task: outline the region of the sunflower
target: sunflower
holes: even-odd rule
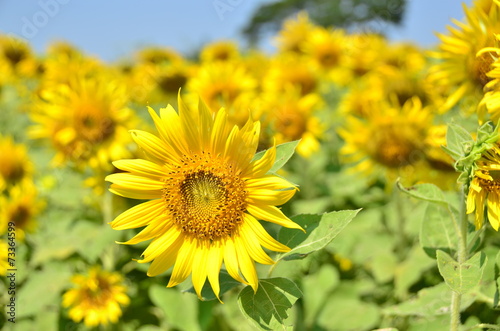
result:
[[[289,52],[302,53],[303,42],[304,42],[310,38],[311,34],[316,27],[309,19],[307,12],[303,11],[298,14],[293,18],[285,21],[282,28],[279,32],[275,39],[275,41],[280,52]]]
[[[254,261],[264,264],[274,264],[273,260],[265,253],[261,246],[277,252],[287,252],[289,248],[272,238],[257,219],[268,221],[285,227],[301,229],[301,227],[286,217],[277,206],[285,203],[294,195],[296,188],[283,178],[266,174],[273,164],[276,156],[276,147],[271,147],[260,159],[252,160],[259,141],[260,123],[249,120],[241,129],[236,126],[231,128],[227,122],[227,115],[223,108],[213,114],[201,101],[195,111],[185,106],[179,95],[179,115],[171,106],[161,109],[159,117],[151,108],[149,111],[159,132],[159,137],[143,131],[132,131],[133,138],[144,151],[146,159],[122,160],[112,163],[118,168],[127,172],[109,175],[106,180],[112,182],[110,191],[121,196],[136,199],[151,199],[124,212],[111,223],[112,228],[119,230],[147,226],[142,231],[124,244],[132,244],[153,239],[142,255],[141,264],[153,261],[148,270],[148,276],[155,276],[173,267],[168,288],[183,282],[191,273],[194,288],[200,299],[203,286],[207,277],[215,294],[219,298],[220,287],[218,275],[223,262],[228,273],[238,281],[249,285],[256,291],[259,284]]]
[[[200,54],[201,62],[226,61],[238,60],[240,55],[238,47],[234,42],[228,41],[218,41],[204,46]]]
[[[37,125],[31,128],[30,135],[34,138],[50,140],[57,153],[54,159],[54,165],[60,165],[71,161],[76,168],[84,168],[88,165],[96,169],[109,169],[109,160],[125,157],[129,154],[126,144],[130,140],[127,130],[127,126],[134,122],[133,111],[126,106],[128,101],[126,88],[119,82],[110,78],[109,73],[101,72],[98,76],[85,77],[69,72],[68,84],[50,84],[42,90],[32,113],[32,119]]]
[[[0,275],[2,276],[6,275],[7,271],[8,268],[9,270],[8,257],[8,248],[9,248],[8,244],[4,240],[0,239]]]
[[[370,176],[377,173],[391,181],[400,177],[413,183],[419,178],[418,173],[426,171],[423,162],[424,156],[425,140],[427,136],[427,130],[431,123],[431,113],[429,107],[422,107],[422,102],[415,96],[400,107],[397,101],[390,103],[381,101],[373,103],[368,113],[361,119],[354,116],[348,116],[345,126],[339,129],[339,133],[346,143],[341,150],[345,162],[357,163],[354,170]]]
[[[71,307],[69,311],[69,316],[73,321],[78,322],[83,321],[87,327],[94,327],[100,325],[107,325],[109,322],[116,323],[122,314],[121,306],[126,306],[131,302],[126,293],[127,288],[123,284],[123,280],[122,276],[115,272],[109,272],[101,270],[100,267],[91,267],[87,275],[79,274],[72,277],[72,283],[76,286],[64,293],[62,305],[67,308]]]
[[[242,63],[233,61],[203,63],[198,71],[189,81],[187,85],[188,89],[192,92],[188,99],[198,99],[198,94],[210,108],[215,110],[224,107],[229,108],[240,95],[253,92],[257,86],[257,82],[253,76]]]
[[[483,89],[490,79],[487,74],[494,59],[488,52],[478,54],[483,48],[495,46],[495,34],[500,33],[500,7],[497,2],[491,1],[488,12],[484,12],[487,8],[484,1],[475,1],[470,9],[464,6],[466,18],[465,22],[454,21],[456,27],[448,27],[450,35],[438,34],[441,41],[438,51],[430,53],[432,56],[440,61],[430,69],[430,77],[436,86],[445,86],[450,91],[447,99],[439,111],[443,112],[449,110],[460,101],[466,106],[467,112],[475,111],[476,106],[483,94]]]
[[[28,156],[26,146],[22,144],[16,144],[10,136],[3,137],[5,136],[0,135],[0,192],[1,192],[8,188],[16,185],[23,181],[23,179],[31,177],[33,172],[33,165]]]
[[[331,30],[321,27],[317,27],[311,31],[310,37],[303,42],[301,48],[306,55],[312,58],[320,70],[330,70],[342,64],[344,54],[345,34],[344,30],[340,29]]]
[[[494,61],[491,66],[491,70],[487,73],[487,77],[491,80],[485,85],[485,93],[478,107],[478,114],[480,121],[484,121],[488,119],[487,116],[488,114],[490,119],[496,124],[500,119],[500,49],[498,46],[500,42],[500,35],[496,35],[496,43],[497,47],[487,47],[482,49],[478,54],[478,56],[482,56],[485,54],[491,56]]]
[[[285,93],[279,94],[273,93],[269,93],[263,96],[262,108],[269,110],[264,114],[263,126],[269,131],[268,134],[274,138],[278,144],[296,140],[301,140],[297,148],[298,154],[304,157],[309,157],[314,153],[318,151],[320,146],[319,139],[322,137],[324,130],[316,113],[322,104],[322,100],[319,95],[312,93],[305,96],[302,96],[297,89],[287,89]]]
[[[475,210],[475,224],[476,230],[480,229],[484,224],[485,206],[487,210],[487,218],[492,227],[497,231],[500,229],[500,146],[496,143],[492,148],[486,151],[476,163],[477,170],[474,173],[474,177],[470,183],[469,190],[467,197],[467,214],[472,214]]]
[[[16,239],[22,241],[25,239],[26,233],[31,233],[35,231],[37,227],[36,217],[44,207],[44,203],[39,198],[34,184],[30,181],[26,180],[10,189],[8,196],[0,196],[0,225],[3,225],[0,233],[6,229],[5,225],[10,222],[14,222],[16,226]]]

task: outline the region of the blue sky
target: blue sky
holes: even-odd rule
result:
[[[172,47],[183,53],[191,51],[198,48],[208,41],[227,39],[239,40],[240,36],[239,32],[255,8],[270,0],[200,0],[196,1],[152,0],[141,1],[95,0],[0,0],[0,32],[15,35],[27,39],[37,52],[43,52],[49,43],[56,40],[64,40],[70,42],[89,54],[96,55],[107,62],[131,55],[134,50],[147,45],[159,45]],[[438,42],[434,32],[446,32],[446,25],[451,24],[451,18],[463,19],[462,0],[408,0],[408,4],[404,26],[398,29],[390,28],[387,33],[391,40],[403,40],[412,41],[425,47],[430,47]],[[269,51],[273,49],[269,39],[262,42],[262,48]],[[470,4],[472,0],[465,0],[465,4]]]

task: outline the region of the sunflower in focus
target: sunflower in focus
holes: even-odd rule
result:
[[[347,117],[345,126],[339,129],[339,133],[346,143],[341,149],[341,153],[346,163],[357,163],[353,170],[363,173],[369,176],[378,174],[392,182],[399,176],[413,184],[419,177],[419,172],[426,172],[422,162],[427,131],[432,119],[430,109],[422,106],[421,101],[415,97],[401,106],[395,101],[391,104],[387,102],[379,102],[373,103],[371,108],[364,118],[358,118],[352,115]]]
[[[129,154],[126,146],[130,139],[126,128],[135,121],[132,110],[127,107],[128,98],[126,88],[119,82],[112,79],[103,71],[99,76],[85,78],[75,75],[69,78],[68,84],[50,84],[41,90],[39,98],[32,113],[32,119],[37,125],[31,128],[30,135],[34,138],[49,140],[57,153],[53,161],[55,165],[61,165],[70,161],[76,168],[81,169],[88,165],[96,169],[108,169],[110,160],[125,157]]]
[[[487,210],[487,218],[492,227],[498,232],[500,225],[500,146],[496,143],[492,148],[484,152],[479,160],[475,162],[476,168],[473,178],[469,186],[469,191],[467,197],[467,214],[472,214],[475,210],[475,224],[476,230],[480,229],[484,224],[485,212],[485,207]]]
[[[261,247],[284,253],[290,249],[271,237],[258,220],[268,221],[289,228],[302,228],[285,216],[277,206],[284,204],[295,194],[296,188],[283,178],[266,174],[274,163],[276,155],[276,147],[269,148],[260,159],[252,160],[259,141],[260,123],[250,120],[241,128],[229,126],[224,108],[213,113],[200,101],[196,110],[189,109],[178,96],[179,114],[171,106],[161,109],[159,117],[153,110],[149,109],[160,137],[143,131],[132,131],[133,138],[145,153],[145,159],[122,160],[112,163],[126,173],[110,174],[105,180],[112,182],[110,191],[118,195],[135,199],[151,199],[124,212],[111,223],[112,228],[120,230],[147,226],[125,244],[133,244],[152,239],[138,263],[152,262],[148,271],[148,276],[155,276],[173,268],[167,287],[174,286],[184,281],[191,274],[194,288],[200,299],[202,288],[207,278],[216,296],[220,297],[219,272],[223,263],[229,274],[239,282],[250,285],[256,292],[258,285],[258,278],[254,262],[269,264],[275,263]]]
[[[471,8],[464,7],[466,18],[465,22],[454,21],[456,27],[448,27],[450,35],[440,34],[438,35],[441,40],[438,51],[431,53],[431,56],[441,61],[430,68],[430,78],[435,85],[445,87],[450,91],[447,99],[439,111],[444,112],[450,109],[460,101],[470,113],[476,111],[476,107],[483,94],[483,89],[490,79],[487,74],[490,70],[494,59],[488,52],[478,54],[484,47],[491,47],[495,45],[495,34],[500,33],[500,6],[496,1],[490,0],[489,11],[484,1],[474,1]]]
[[[62,305],[69,309],[69,316],[73,321],[78,322],[83,321],[87,327],[93,327],[110,323],[116,323],[122,314],[121,306],[126,306],[131,302],[126,293],[127,288],[123,284],[123,280],[122,276],[115,272],[109,272],[101,270],[100,267],[92,267],[86,275],[82,274],[78,274],[72,277],[73,288],[64,293]]]
[[[28,158],[26,146],[22,144],[16,144],[10,136],[3,137],[5,136],[0,135],[0,193],[7,189],[20,183],[25,179],[31,177],[33,172],[33,165],[29,158]]]

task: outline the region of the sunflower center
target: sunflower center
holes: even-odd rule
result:
[[[491,70],[491,65],[494,61],[493,57],[490,53],[486,52],[476,58],[473,63],[473,74],[478,84],[483,87],[491,80],[486,74]]]
[[[488,192],[495,192],[499,193],[500,191],[500,171],[487,171],[487,174],[491,176],[494,180],[483,179],[485,178],[478,178],[479,182],[479,186]]]
[[[240,177],[239,172],[235,170],[233,166],[217,158],[212,158],[209,153],[205,154],[186,157],[182,165],[168,175],[172,176],[167,180],[163,195],[167,210],[170,215],[183,232],[199,239],[206,239],[213,240],[231,235],[243,220],[243,215],[246,208],[246,198],[245,183]]]
[[[76,114],[75,123],[75,127],[82,140],[92,143],[99,143],[105,140],[114,133],[115,127],[115,123],[109,118],[103,115],[98,109],[94,109],[94,107],[90,106],[84,109]]]
[[[181,73],[175,73],[171,75],[165,75],[158,78],[158,85],[163,92],[168,93],[177,93],[178,90],[185,85],[188,79],[186,76]]]
[[[303,115],[297,112],[292,110],[288,111],[285,109],[283,113],[279,115],[276,124],[276,130],[281,133],[287,138],[294,140],[300,139],[307,128],[306,125],[306,121]]]
[[[404,166],[413,163],[412,154],[415,150],[415,146],[411,142],[404,139],[388,136],[377,142],[377,145],[374,154],[374,159],[380,163],[388,167],[392,168],[396,168]]]

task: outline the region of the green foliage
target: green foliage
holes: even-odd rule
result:
[[[403,18],[406,2],[405,0],[388,1],[386,0],[355,0],[347,2],[318,0],[279,0],[264,4],[256,10],[243,30],[243,34],[252,42],[256,42],[267,29],[274,32],[280,29],[283,21],[299,11],[303,10],[307,11],[311,19],[315,24],[326,27],[334,26],[346,28],[350,26],[377,21],[399,24]]]
[[[283,167],[293,155],[298,144],[299,144],[300,140],[284,143],[276,146],[276,156],[275,161],[273,165],[269,171],[270,174],[276,174],[277,171]],[[261,159],[267,150],[263,150],[255,154],[252,161]]]
[[[464,294],[470,291],[480,283],[486,262],[487,258],[483,252],[479,252],[464,263],[460,263],[456,261],[449,255],[443,251],[439,250],[437,252],[437,261],[440,273],[443,277],[446,283],[452,290],[462,294]]]
[[[360,210],[344,210],[346,211],[332,212],[321,215],[299,215],[291,219],[303,227],[306,233],[296,231],[295,229],[282,228],[279,233],[278,240],[288,246],[294,249],[281,255],[278,260],[286,260],[301,259],[314,252],[323,248],[331,242],[357,214]]]
[[[292,281],[285,278],[272,278],[259,281],[259,286],[255,294],[251,287],[247,286],[238,296],[238,303],[243,313],[249,318],[256,323],[257,326],[264,330],[291,330],[291,325],[286,325],[286,320],[288,316],[287,310],[291,308],[296,301],[302,296],[302,292]]]

